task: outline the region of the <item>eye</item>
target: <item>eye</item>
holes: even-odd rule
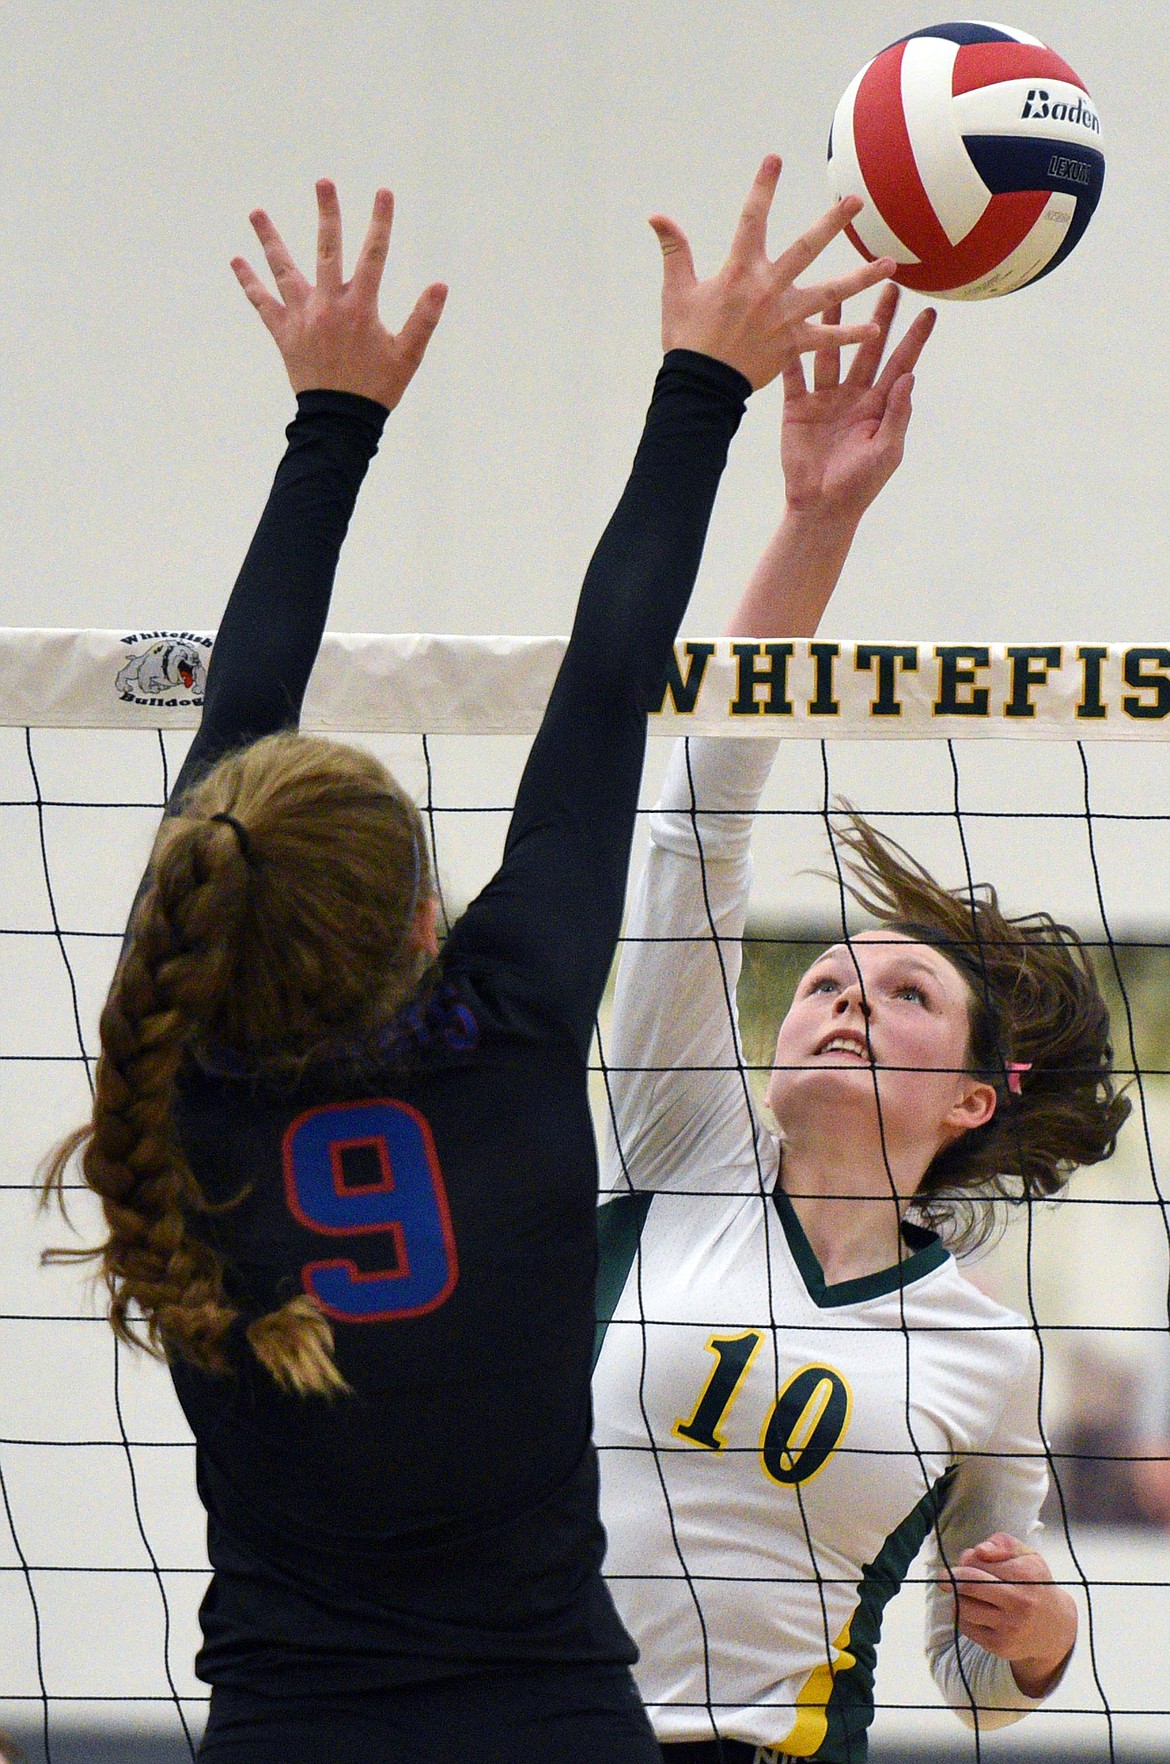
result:
[[[897,988],[895,992],[895,997],[906,998],[925,1007],[929,1004],[928,996],[922,986],[914,982],[907,982]]]
[[[809,995],[821,992],[834,992],[839,990],[839,983],[829,975],[823,975],[810,980],[807,987],[807,991]]]

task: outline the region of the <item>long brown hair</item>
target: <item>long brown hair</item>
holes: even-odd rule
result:
[[[395,1013],[417,987],[425,962],[410,938],[417,904],[433,891],[422,818],[410,800],[373,756],[340,743],[284,732],[222,758],[158,830],[146,887],[132,919],[128,941],[104,1008],[92,1119],[57,1148],[48,1165],[43,1196],[62,1198],[65,1168],[79,1148],[85,1181],[101,1198],[109,1235],[97,1249],[47,1251],[47,1260],[97,1259],[108,1292],[110,1321],[118,1337],[163,1358],[178,1353],[210,1372],[228,1370],[227,1336],[237,1316],[225,1292],[223,1261],[191,1223],[209,1207],[173,1131],[176,1085],[186,1060],[226,1055],[248,1073],[290,1075],[325,1056],[340,1039],[362,1038]],[[334,1361],[332,1326],[306,1294],[246,1327],[251,1349],[284,1389],[327,1394],[347,1387]],[[241,1195],[252,1173],[240,1170]]]
[[[991,1119],[940,1150],[928,1168],[911,1205],[915,1217],[942,1232],[954,1249],[971,1249],[986,1241],[996,1227],[996,1203],[1049,1198],[1063,1189],[1075,1168],[1109,1158],[1132,1104],[1115,1091],[1108,1011],[1083,943],[1075,931],[1044,913],[1006,918],[991,885],[946,890],[899,844],[877,832],[861,815],[849,809],[834,838],[847,852],[843,865],[848,893],[883,926],[936,947],[959,970],[969,989],[969,1069],[996,1086],[997,1108]]]

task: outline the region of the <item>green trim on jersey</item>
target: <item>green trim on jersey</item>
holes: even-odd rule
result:
[[[599,1260],[596,1293],[596,1325],[593,1360],[594,1369],[600,1355],[607,1330],[627,1280],[653,1196],[652,1192],[637,1192],[620,1196],[602,1205],[597,1214]]]
[[[792,1256],[810,1297],[820,1309],[859,1303],[898,1291],[945,1264],[950,1255],[935,1233],[911,1224],[903,1224],[902,1236],[912,1253],[897,1265],[868,1275],[835,1284],[827,1284],[820,1264],[805,1234],[791,1199],[777,1186],[773,1191],[773,1198]]]
[[[868,1748],[868,1729],[874,1717],[873,1693],[877,1650],[885,1607],[901,1586],[909,1567],[929,1533],[939,1522],[957,1472],[954,1464],[941,1474],[907,1517],[890,1533],[874,1561],[864,1568],[858,1588],[858,1603],[849,1626],[847,1648],[855,1664],[835,1675],[825,1711],[827,1730],[825,1738],[808,1764],[864,1764]]]

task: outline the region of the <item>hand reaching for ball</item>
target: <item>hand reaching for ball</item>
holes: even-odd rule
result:
[[[802,353],[878,341],[878,327],[872,323],[841,325],[838,312],[843,301],[889,277],[895,267],[893,258],[881,258],[840,276],[804,288],[795,283],[862,207],[860,199],[850,196],[837,203],[774,261],[767,256],[767,221],[781,170],[780,158],[771,155],[763,161],[745,203],[726,263],[715,276],[699,281],[687,237],[677,223],[660,214],[650,218],[663,253],[662,339],[664,350],[683,348],[707,354],[739,370],[758,391],[796,362]],[[816,314],[838,310],[835,322],[813,323]]]
[[[811,390],[799,357],[785,367],[781,457],[788,511],[854,527],[901,462],[909,422],[916,364],[937,320],[931,307],[918,314],[882,368],[882,359],[899,302],[899,289],[891,285],[882,290],[874,310],[873,335],[862,343],[843,378],[839,345],[829,343],[815,352]],[[840,325],[840,307],[825,310],[826,327]]]

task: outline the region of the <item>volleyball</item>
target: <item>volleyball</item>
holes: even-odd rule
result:
[[[1075,249],[1099,201],[1105,170],[1100,119],[1083,81],[1057,53],[1026,33],[989,23],[943,23],[911,34],[878,53],[853,79],[836,109],[829,141],[829,174],[834,196],[860,195],[867,205],[846,230],[864,257],[892,256],[899,266],[894,279],[910,289],[952,299],[978,299],[1006,294],[1036,281],[1057,267]]]

